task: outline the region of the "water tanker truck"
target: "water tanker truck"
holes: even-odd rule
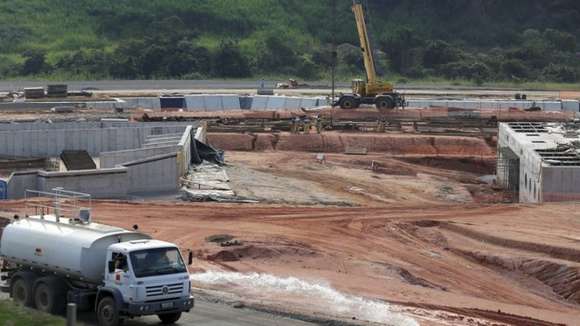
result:
[[[0,256],[3,261],[2,276],[2,290],[9,293],[16,303],[34,308],[49,313],[63,313],[67,303],[75,303],[79,310],[91,310],[95,312],[100,326],[116,326],[125,319],[148,315],[157,315],[163,324],[174,324],[183,312],[187,312],[194,307],[188,270],[176,245],[166,242],[151,239],[148,235],[138,232],[136,227],[131,231],[111,226],[91,222],[89,210],[80,208],[70,218],[64,217],[63,210],[71,208],[71,198],[77,201],[79,194],[60,190],[49,202],[53,212],[49,214],[46,202],[40,201],[42,208],[35,207],[41,214],[14,218],[3,230],[0,241]],[[191,265],[191,251],[188,260]]]

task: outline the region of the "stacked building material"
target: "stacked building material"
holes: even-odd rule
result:
[[[47,88],[47,96],[50,97],[64,98],[68,96],[68,86],[65,84],[54,84],[52,85],[48,85]]]

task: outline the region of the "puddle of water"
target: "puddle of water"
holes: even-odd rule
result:
[[[326,313],[333,313],[343,316],[354,316],[360,320],[399,326],[415,326],[419,325],[414,319],[392,311],[387,303],[367,299],[342,293],[334,289],[324,282],[313,283],[293,277],[282,278],[267,274],[251,273],[246,274],[231,272],[215,272],[210,271],[191,275],[191,281],[209,285],[229,285],[248,290],[250,292],[265,293],[269,295],[282,295],[282,294],[299,296],[304,299],[315,301],[323,307]]]

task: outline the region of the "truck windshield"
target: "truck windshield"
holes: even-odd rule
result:
[[[177,248],[159,248],[157,249],[152,249],[133,252],[130,254],[132,266],[136,277],[140,278],[144,277],[180,273],[184,273],[187,271],[180,254]]]

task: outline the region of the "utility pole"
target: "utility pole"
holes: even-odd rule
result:
[[[336,28],[337,0],[332,0],[332,8],[331,12],[332,18],[332,25],[331,29],[332,33],[331,57],[331,72],[332,86],[331,101],[332,101],[331,105],[334,105],[335,98],[336,78],[337,53],[336,36],[336,32],[337,34]]]

